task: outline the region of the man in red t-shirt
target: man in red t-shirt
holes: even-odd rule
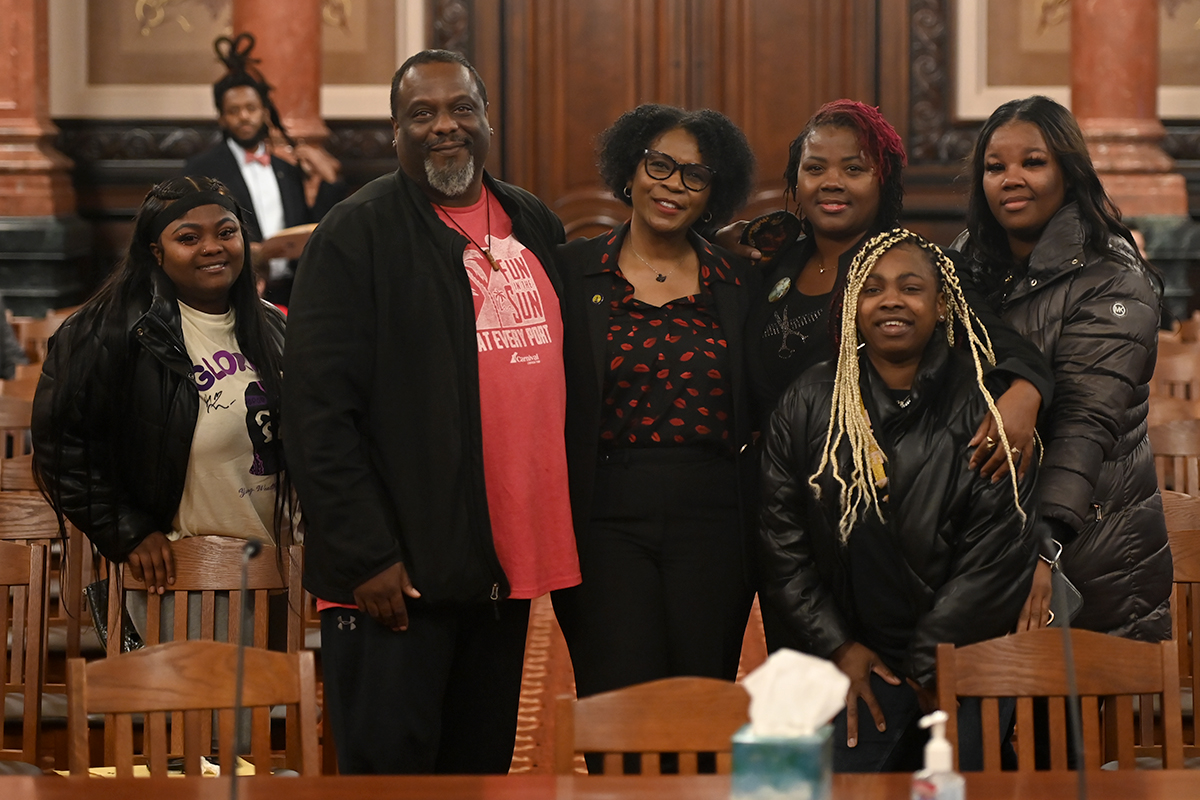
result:
[[[485,86],[465,58],[446,51],[424,51],[404,62],[393,80],[392,113],[400,170],[371,183],[333,210],[308,242],[293,289],[285,361],[284,446],[307,524],[305,582],[321,608],[324,673],[340,770],[344,773],[508,772],[512,754],[530,598],[580,583],[566,471],[563,345],[573,338],[561,315],[552,248],[566,237],[559,219],[529,193],[491,179],[483,170],[490,139]]]

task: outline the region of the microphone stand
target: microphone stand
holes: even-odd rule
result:
[[[249,540],[244,544],[240,579],[241,615],[237,652],[235,682],[233,763],[227,766],[230,770],[230,800],[238,800],[238,775],[237,770],[238,752],[243,734],[243,713],[244,666],[247,631],[252,621],[248,616],[247,589],[248,581],[248,567],[250,560],[261,553],[263,547],[258,541]]]
[[[1063,638],[1064,658],[1068,688],[1067,711],[1070,749],[1074,751],[1077,775],[1077,800],[1087,800],[1087,785],[1085,772],[1082,723],[1072,642],[1070,634],[1070,615],[1067,607],[1066,594],[1061,584],[1059,571],[1055,569],[1052,573],[1052,582],[1051,605],[1054,609],[1055,618],[1063,621],[1061,626]]]

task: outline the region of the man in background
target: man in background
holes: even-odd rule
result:
[[[250,214],[248,224],[254,258],[260,255],[259,243],[286,228],[319,221],[332,206],[345,196],[345,185],[340,176],[340,163],[319,146],[291,142],[270,97],[270,88],[250,57],[255,37],[245,32],[233,40],[221,36],[214,46],[228,72],[212,86],[224,141],[186,161],[184,174],[210,177],[222,181]],[[295,268],[284,258],[271,258],[264,299],[287,306]],[[267,144],[272,123],[291,146],[271,151]]]

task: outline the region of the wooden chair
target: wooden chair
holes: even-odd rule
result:
[[[35,493],[39,490],[33,475],[32,464],[32,454],[27,454],[5,459],[0,457],[0,491],[7,492],[18,492]]]
[[[99,712],[115,719],[116,746],[114,762],[118,777],[132,777],[134,763],[133,714],[146,714],[143,754],[153,777],[166,777],[169,754],[167,720],[169,712],[176,712],[176,727],[182,729],[184,772],[189,775],[200,775],[200,758],[212,752],[211,737],[203,735],[204,721],[210,721],[214,710],[218,712],[218,753],[221,766],[234,764],[234,712],[237,647],[231,644],[207,641],[176,641],[89,663],[75,658],[68,663],[70,754],[71,775],[87,774],[90,767],[86,715]],[[298,759],[294,768],[306,777],[318,775],[316,696],[313,660],[311,652],[284,653],[245,648],[243,706],[266,713],[271,706],[285,705],[298,722]],[[269,734],[254,728],[251,740],[251,759],[258,773],[269,773],[272,763]]]
[[[46,661],[42,674],[41,699],[41,716],[43,732],[49,734],[42,744],[48,744],[55,753],[54,765],[62,769],[66,764],[65,740],[55,734],[65,730],[66,718],[65,664],[67,659],[82,656],[86,642],[90,651],[98,645],[91,622],[85,619],[83,588],[94,576],[91,547],[82,533],[68,524],[66,541],[61,537],[55,513],[42,496],[34,492],[0,490],[0,539],[24,545],[42,545],[47,551],[47,572],[41,609],[46,621],[45,641]],[[9,465],[21,462],[17,459],[0,459],[0,485],[20,472],[18,467],[10,470]]]
[[[942,709],[955,709],[958,696],[982,697],[984,772],[1001,770],[998,698],[1015,697],[1019,771],[1034,771],[1035,758],[1033,697],[1047,697],[1049,708],[1051,769],[1060,770],[1068,768],[1066,698],[1068,693],[1062,630],[1042,629],[958,647],[941,643],[937,650],[938,701]],[[1176,642],[1144,643],[1084,630],[1070,631],[1083,728],[1084,768],[1098,770],[1108,755],[1123,769],[1135,767],[1136,747],[1153,748],[1156,742],[1139,739],[1134,717],[1134,696],[1161,695],[1164,766],[1169,769],[1183,766],[1178,660]],[[957,742],[957,716],[951,712],[947,729],[948,740]]]
[[[216,610],[216,594],[228,592],[228,642],[239,642],[243,605],[253,601],[253,648],[267,649],[268,644],[268,617],[269,595],[286,590],[288,605],[285,624],[286,652],[299,652],[303,633],[301,617],[303,599],[301,587],[303,548],[295,544],[281,554],[276,547],[264,546],[261,553],[248,564],[247,591],[253,600],[241,597],[240,586],[244,541],[233,537],[199,536],[171,543],[176,572],[175,582],[166,596],[172,596],[174,607],[172,625],[174,639],[184,638],[181,632],[188,630],[188,593],[200,594],[200,639],[213,641],[219,628]],[[110,658],[120,654],[126,593],[133,590],[145,590],[145,583],[134,578],[127,563],[109,565],[108,633],[107,650]],[[147,645],[159,644],[163,599],[155,593],[147,593],[144,639]],[[296,721],[290,713],[287,718],[285,752],[280,756],[289,762],[293,761],[298,746]],[[251,724],[255,733],[269,736],[270,722],[269,709],[254,710]],[[182,727],[176,726],[172,732],[174,751],[182,750]],[[110,758],[115,744],[106,721],[105,751]],[[202,722],[202,735],[211,736],[211,721]]]
[[[1190,694],[1192,709],[1190,739],[1184,738],[1184,757],[1189,758],[1200,756],[1200,739],[1195,722],[1194,703],[1200,696],[1200,672],[1196,668],[1200,661],[1200,498],[1170,491],[1161,493],[1173,560],[1174,582],[1171,604],[1173,638],[1179,650],[1179,669],[1183,691]]]
[[[1160,489],[1178,491],[1195,496],[1200,496],[1200,420],[1180,420],[1150,427],[1148,433]]]
[[[44,607],[47,551],[43,544],[27,545],[0,541],[0,640],[11,644],[5,649],[0,649],[0,675],[3,679],[5,715],[0,722],[0,759],[17,759],[38,766],[41,728],[41,689],[45,650],[45,624]],[[20,745],[10,747],[8,716],[10,695],[14,700],[13,710],[20,720]]]
[[[28,434],[31,422],[32,408],[32,400],[0,395],[0,446],[0,459],[30,454],[32,450]]]
[[[1175,421],[1200,419],[1200,402],[1176,397],[1154,396],[1149,399],[1148,405],[1147,424],[1151,427]]]
[[[728,773],[731,768],[732,735],[748,721],[749,695],[739,684],[709,678],[677,677],[644,683],[578,700],[566,694],[557,698],[555,718],[555,772],[560,775],[573,774],[575,753],[604,753],[604,774],[622,774],[623,753],[640,754],[642,774],[661,774],[660,754],[664,752],[679,753],[679,774],[696,774],[698,752],[715,752],[718,773]]]
[[[1159,355],[1152,380],[1156,392],[1159,396],[1176,397],[1188,400],[1200,400],[1200,347],[1193,344],[1185,346],[1183,351]]]
[[[13,324],[19,343],[29,359],[30,365],[40,365],[45,359],[47,353],[48,341],[61,325],[66,317],[58,314],[50,313],[41,318],[23,319]]]
[[[0,395],[32,402],[41,374],[42,367],[40,362],[36,364],[17,365],[13,378],[0,381]]]

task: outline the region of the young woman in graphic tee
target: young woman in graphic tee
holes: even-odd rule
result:
[[[129,562],[132,573],[161,595],[175,577],[170,542],[193,535],[220,535],[275,543],[283,456],[277,433],[284,320],[279,312],[259,301],[246,257],[249,252],[241,208],[221,183],[207,178],[177,178],[158,185],[149,191],[134,221],[134,232],[126,255],[106,284],[53,336],[35,399],[32,429],[36,478],[57,512],[85,533],[107,559]]]

